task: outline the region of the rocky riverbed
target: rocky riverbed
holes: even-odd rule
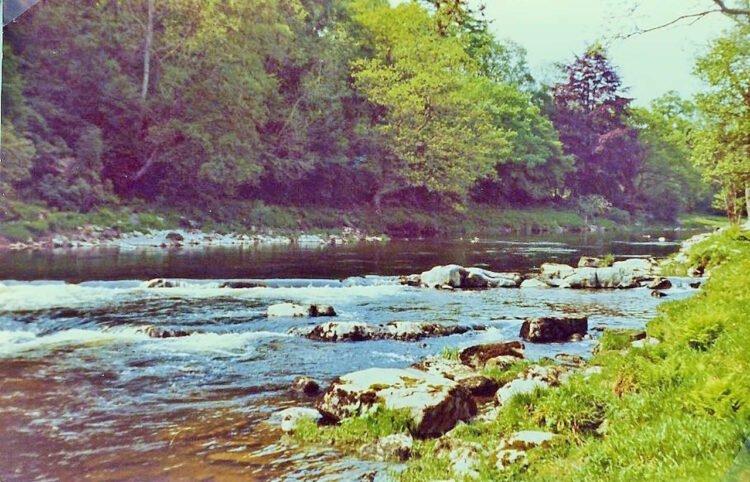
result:
[[[415,414],[416,436],[445,437],[452,425],[488,417],[512,394],[543,384],[563,383],[568,373],[583,369],[603,327],[641,328],[664,299],[651,296],[650,285],[660,279],[656,272],[645,274],[630,289],[576,288],[563,267],[547,278],[541,264],[509,262],[510,270],[491,268],[505,265],[490,262],[486,265],[417,270],[418,283],[401,284],[413,270],[403,269],[400,276],[356,276],[344,279],[277,277],[115,279],[73,282],[41,280],[0,282],[0,392],[0,440],[14,449],[0,451],[1,478],[9,480],[47,479],[68,480],[85,471],[95,478],[203,478],[285,480],[348,480],[369,474],[387,474],[395,460],[409,458],[409,440],[397,436],[366,447],[357,456],[345,455],[333,446],[301,445],[283,432],[307,416],[329,424],[374,409],[382,402]],[[510,434],[497,458],[511,463],[526,444],[547,443],[541,434]],[[692,295],[695,279],[666,277],[672,287],[660,287],[670,300]],[[469,470],[473,448],[443,440],[441,449],[454,454],[459,470]],[[495,370],[524,366],[506,381],[485,376],[488,365]],[[448,282],[421,283],[437,272],[448,272]],[[577,249],[573,246],[541,244],[559,254]],[[141,265],[138,271],[169,273],[168,264],[159,270]],[[497,243],[480,248],[495,251]],[[222,265],[226,273],[237,267]],[[515,250],[526,245],[508,244]]]

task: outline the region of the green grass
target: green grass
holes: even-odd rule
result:
[[[407,410],[391,410],[380,407],[374,412],[361,417],[349,418],[336,425],[318,426],[313,420],[303,420],[299,422],[294,431],[295,439],[305,443],[328,444],[334,445],[349,451],[356,452],[362,445],[376,441],[379,437],[397,433],[413,433],[414,429],[411,417]]]
[[[215,231],[220,233],[257,231],[291,235],[302,232],[326,235],[340,232],[346,226],[370,234],[387,234],[392,237],[431,237],[492,236],[509,231],[527,234],[562,230],[573,231],[586,231],[588,227],[584,218],[572,210],[545,208],[511,209],[471,203],[459,210],[429,211],[405,207],[387,206],[379,213],[369,206],[360,206],[343,209],[316,206],[304,207],[269,205],[259,201],[227,201],[214,205],[188,206],[170,206],[137,202],[127,205],[100,208],[90,213],[58,212],[50,210],[41,205],[6,201],[0,208],[0,235],[12,240],[18,240],[75,230],[78,226],[91,225],[117,229],[123,232],[153,229],[174,229],[179,227],[181,217],[196,221],[205,232]],[[618,223],[606,218],[595,218],[591,223],[612,230],[628,230],[628,223]]]
[[[692,247],[688,253],[687,262],[682,263],[676,262],[674,255],[663,264],[663,273],[669,275],[685,275],[690,267],[699,266],[707,270],[711,270],[731,259],[735,259],[741,256],[750,239],[750,233],[743,232],[737,225],[713,235]]]
[[[728,221],[726,216],[703,214],[686,214],[679,218],[680,225],[684,228],[716,228],[723,227],[728,225]]]
[[[602,334],[599,340],[598,350],[601,352],[610,351],[616,351],[630,348],[632,342],[636,340],[638,335],[642,333],[642,330],[620,329],[607,329]]]

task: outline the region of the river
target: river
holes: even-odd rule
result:
[[[478,241],[407,241],[312,248],[270,247],[251,249],[105,250],[45,252],[0,252],[0,480],[356,480],[362,473],[388,469],[381,464],[344,457],[331,448],[300,448],[267,420],[283,407],[310,404],[288,391],[296,376],[307,375],[326,383],[338,375],[369,367],[405,367],[441,349],[516,338],[523,318],[566,312],[588,314],[590,326],[642,327],[663,300],[652,298],[646,289],[612,291],[503,289],[453,292],[399,286],[394,276],[422,271],[439,264],[479,265],[495,271],[529,271],[546,261],[575,263],[580,255],[664,256],[676,250],[678,240],[690,232],[620,235],[589,234],[518,237]],[[267,319],[265,309],[278,301],[333,304],[342,319],[378,324],[397,320],[486,325],[486,330],[417,342],[373,341],[353,343],[321,343],[288,334],[290,328],[314,323],[309,319]],[[562,352],[588,356],[596,341],[527,346],[527,357],[536,358]],[[201,332],[184,338],[153,339],[137,330],[144,325]],[[220,279],[263,279],[269,287],[242,289],[218,288]],[[156,277],[184,279],[181,288],[146,289],[144,281]],[[668,300],[689,296],[692,290],[677,279]],[[663,235],[668,242],[653,241]]]

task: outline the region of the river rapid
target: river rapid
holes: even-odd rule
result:
[[[386,465],[345,457],[331,448],[297,447],[269,418],[283,407],[310,404],[288,390],[296,377],[306,375],[325,383],[347,372],[372,367],[405,367],[448,348],[517,338],[523,318],[571,312],[588,315],[590,327],[643,327],[663,300],[651,297],[647,289],[618,290],[504,289],[453,292],[400,286],[395,275],[420,272],[439,264],[479,265],[495,271],[530,271],[547,261],[575,263],[580,255],[664,256],[676,250],[679,239],[693,233],[670,232],[614,238],[599,234],[512,238],[489,241],[409,241],[310,248],[278,247],[247,249],[108,250],[0,253],[0,480],[353,480],[371,471],[387,472]],[[414,342],[381,340],[351,343],[323,343],[288,334],[291,328],[315,324],[319,319],[266,317],[267,306],[282,302],[331,304],[339,314],[338,320],[381,324],[396,320],[485,325],[487,330]],[[527,357],[537,358],[563,352],[588,356],[596,340],[527,346]],[[138,330],[145,325],[198,331],[189,337],[154,339]],[[226,279],[264,280],[268,287],[237,289],[218,287]],[[681,299],[694,292],[685,280],[675,279],[667,300]],[[145,281],[156,276],[182,280],[179,288],[147,288]],[[653,242],[662,235],[668,242]]]

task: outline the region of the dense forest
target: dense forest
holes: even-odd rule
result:
[[[404,205],[433,210],[460,210],[470,202],[498,206],[556,206],[615,217],[673,220],[684,211],[709,208],[714,195],[733,220],[741,218],[748,174],[748,68],[725,76],[738,63],[748,64],[747,32],[741,26],[716,42],[695,67],[714,89],[696,99],[682,99],[670,92],[647,107],[635,107],[604,47],[598,44],[559,65],[559,80],[544,86],[531,76],[522,47],[493,37],[480,9],[469,9],[463,1],[433,0],[392,5],[386,0],[44,0],[5,29],[0,186],[6,200],[41,201],[53,209],[83,211],[135,201],[207,206],[231,200],[257,200],[278,205],[335,207]]]

